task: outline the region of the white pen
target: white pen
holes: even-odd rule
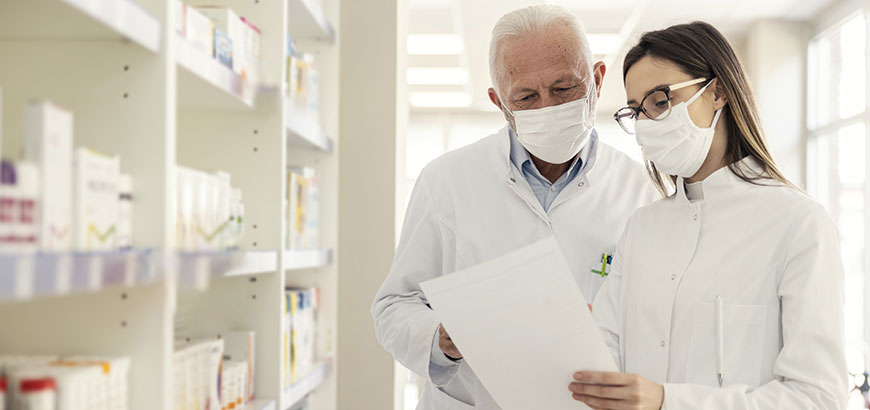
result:
[[[716,296],[715,311],[715,315],[717,339],[717,345],[716,369],[720,388],[722,387],[724,379],[724,329],[723,306],[723,298],[719,295]]]

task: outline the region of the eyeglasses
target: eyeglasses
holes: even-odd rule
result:
[[[672,106],[672,99],[671,92],[707,81],[707,78],[696,79],[672,85],[658,88],[651,91],[642,99],[640,104],[637,108],[629,106],[620,109],[614,114],[614,118],[625,132],[634,135],[636,131],[636,122],[641,112],[648,118],[652,120],[658,121],[666,119],[670,114]]]

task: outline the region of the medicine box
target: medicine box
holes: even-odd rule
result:
[[[81,251],[112,250],[117,247],[118,199],[118,185],[120,173],[120,159],[116,156],[107,156],[85,148],[78,148],[75,153],[74,192],[74,223],[75,249]]]
[[[72,247],[72,181],[73,115],[68,111],[48,101],[38,101],[30,104],[27,113],[27,135],[26,156],[28,160],[36,164],[40,170],[40,200],[38,205],[39,245],[43,251],[68,251]]]

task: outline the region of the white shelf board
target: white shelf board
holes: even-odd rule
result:
[[[331,264],[333,259],[333,251],[330,249],[313,249],[311,250],[287,250],[284,254],[284,264],[285,270],[301,270],[325,267]]]
[[[314,114],[307,110],[299,108],[287,99],[285,106],[285,123],[287,131],[288,146],[306,149],[312,149],[331,153],[333,145],[332,139],[326,135],[319,122],[319,118]]]
[[[282,396],[282,402],[285,406],[285,410],[291,408],[321,385],[327,377],[331,369],[331,361],[327,360],[318,364],[311,372],[296,383],[283,391]]]
[[[258,399],[250,402],[245,405],[241,410],[277,410],[277,404],[275,400]]]
[[[18,0],[0,2],[0,39],[41,40],[51,39],[62,40],[93,40],[128,39],[155,53],[160,51],[161,25],[158,19],[148,13],[132,0]]]
[[[288,17],[289,33],[297,39],[311,39],[333,43],[335,40],[335,32],[332,25],[328,20],[322,7],[321,0],[290,0],[288,6]]]
[[[209,280],[213,277],[223,277],[252,275],[276,272],[278,268],[277,252],[271,251],[228,251],[179,252],[177,259],[179,284],[183,287],[203,290],[208,287]]]
[[[0,301],[22,301],[37,297],[58,296],[74,293],[93,292],[116,287],[130,287],[153,282],[162,274],[162,270],[157,268],[160,263],[160,254],[147,250],[132,250],[128,251],[53,253],[0,253]]]
[[[178,72],[178,89],[179,107],[193,109],[237,110],[253,108],[257,89],[255,85],[241,77],[206,53],[197,49],[181,35],[176,34],[176,59],[178,66],[184,68]]]

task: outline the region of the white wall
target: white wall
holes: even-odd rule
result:
[[[394,402],[394,360],[378,343],[370,313],[373,298],[390,268],[394,254],[396,210],[396,173],[397,137],[399,130],[398,80],[404,77],[398,69],[397,15],[403,0],[368,2],[350,0],[341,2],[340,101],[339,118],[341,149],[340,155],[339,267],[338,409],[359,410],[390,410]]]
[[[808,23],[773,20],[762,20],[754,23],[746,34],[744,63],[756,94],[763,123],[772,153],[781,169],[789,179],[803,187],[806,182],[806,135],[805,131],[806,105],[806,47],[809,34],[809,27]]]

